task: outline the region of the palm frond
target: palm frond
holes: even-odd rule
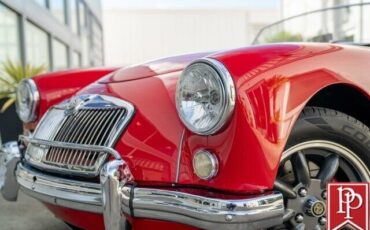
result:
[[[15,100],[15,92],[18,85],[23,79],[26,79],[42,73],[46,71],[46,66],[44,65],[32,66],[34,65],[27,64],[23,66],[20,62],[13,62],[8,59],[2,63],[1,62],[0,69],[0,99],[5,98],[9,98],[3,106],[0,112],[3,112],[13,104]]]
[[[14,64],[13,62],[8,59],[8,60],[5,61],[2,66],[4,70],[10,78],[14,81],[18,83],[19,82],[26,77],[23,76],[25,75],[24,70],[25,68],[19,63]]]
[[[2,113],[8,109],[15,101],[17,99],[14,97],[12,97],[8,99],[3,105],[0,112]]]
[[[5,78],[7,77],[1,76],[0,77],[0,85],[4,86],[2,87],[6,87],[13,88],[16,84],[16,82],[11,82],[7,79]]]
[[[0,93],[0,99],[2,99],[12,97],[12,95],[15,95],[15,92],[8,91],[4,91]]]

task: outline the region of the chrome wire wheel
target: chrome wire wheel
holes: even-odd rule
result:
[[[330,182],[353,182],[370,181],[370,174],[367,166],[354,152],[340,144],[331,141],[321,140],[312,140],[297,144],[287,149],[283,154],[275,183],[275,189],[283,193],[285,206],[284,225],[274,228],[277,229],[326,229],[326,185]]]

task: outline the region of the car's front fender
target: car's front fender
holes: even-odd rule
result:
[[[210,58],[216,59],[224,64],[232,75],[236,88],[237,100],[233,118],[228,126],[222,131],[215,135],[208,136],[203,147],[216,153],[219,160],[219,174],[210,181],[201,180],[195,176],[192,170],[192,157],[195,151],[200,147],[199,142],[204,139],[187,132],[186,135],[180,170],[180,183],[213,187],[217,189],[239,192],[246,191],[251,192],[272,189],[281,157],[292,129],[306,103],[318,92],[328,86],[335,84],[345,84],[353,87],[362,92],[370,92],[370,82],[367,75],[370,69],[366,60],[370,60],[370,53],[363,48],[326,44],[277,44],[264,46],[254,46],[211,55]]]

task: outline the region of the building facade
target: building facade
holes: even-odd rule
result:
[[[257,33],[262,27],[271,23],[279,19],[279,13],[278,9],[246,9],[242,8],[238,9],[189,8],[183,9],[104,9],[105,50],[106,64],[115,66],[128,65],[162,57],[194,52],[222,50],[249,45]],[[117,22],[120,21],[119,28],[117,30]]]
[[[101,4],[100,0],[0,0],[0,63],[7,59],[16,62],[24,63],[35,65],[44,65],[50,70],[57,70],[80,67],[97,66],[104,64],[103,48],[103,37]]]

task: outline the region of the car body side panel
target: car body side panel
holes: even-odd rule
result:
[[[101,230],[105,229],[104,224],[103,215],[95,213],[84,212],[62,207],[45,203],[43,204],[58,218],[74,226],[82,229],[93,230]],[[172,222],[163,221],[151,219],[135,218],[130,218],[129,220],[134,230],[160,229],[163,230],[174,230],[172,229],[181,230],[196,230],[197,228],[183,224]],[[150,228],[147,227],[150,226]]]
[[[173,222],[161,221],[160,220],[148,219],[136,218],[132,220],[132,225],[134,230],[145,230],[152,229],[171,230],[197,230],[198,228],[178,223]]]
[[[225,129],[215,135],[207,137],[196,135],[185,129],[178,117],[175,105],[175,88],[180,72],[176,71],[139,79],[91,84],[78,93],[99,93],[118,97],[133,103],[136,110],[135,115],[115,147],[130,167],[138,186],[143,185],[147,186],[161,184],[209,188],[236,193],[257,193],[272,189],[280,158],[289,136],[291,130],[301,111],[312,96],[321,89],[334,84],[346,84],[354,87],[369,97],[370,87],[368,59],[370,61],[370,52],[363,48],[350,47],[328,44],[280,44],[282,45],[256,46],[215,54],[209,57],[219,60],[228,68],[234,80],[237,90],[237,101],[233,117]],[[200,180],[194,175],[192,167],[192,157],[196,150],[202,148],[206,148],[216,153],[220,163],[219,175],[209,181]],[[82,227],[102,226],[102,219],[99,215],[87,225],[80,223],[78,219],[87,213],[69,211],[63,207],[48,206],[58,217]],[[155,221],[142,219],[133,219],[132,223],[138,227],[150,225],[155,229]],[[179,181],[176,180],[178,157],[180,157],[180,168]],[[185,138],[180,145],[180,140],[183,132]],[[159,226],[169,226],[158,222]]]
[[[103,216],[100,214],[80,211],[46,203],[43,203],[55,216],[63,221],[68,223],[74,226],[76,226],[82,229],[95,230],[100,230],[104,229],[104,223]]]
[[[327,44],[279,44],[281,45],[257,46],[215,54],[210,56],[222,62],[229,70],[234,80],[237,90],[237,102],[233,118],[225,129],[215,135],[207,136],[195,135],[184,128],[178,117],[175,105],[175,89],[177,80],[181,72],[173,72],[135,80],[91,85],[79,93],[99,93],[112,95],[126,100],[134,104],[136,111],[135,116],[115,147],[128,163],[138,183],[153,184],[160,183],[209,188],[231,192],[254,193],[272,189],[279,162],[291,130],[303,107],[316,92],[332,84],[347,84],[369,93],[369,79],[366,75],[368,67],[365,62],[357,61],[370,59],[369,52],[363,48],[349,47]],[[200,180],[193,174],[192,163],[193,154],[200,148],[206,148],[216,153],[220,163],[219,174],[209,181]],[[178,157],[181,157],[179,179],[176,180]],[[185,129],[184,142],[180,146],[180,137]]]
[[[370,81],[368,60],[370,60],[370,52],[364,48],[323,44],[284,44],[269,46],[258,46],[216,54],[211,57],[223,62],[233,76],[237,91],[237,102],[234,118],[226,129],[216,135],[209,136],[207,142],[207,148],[215,152],[220,162],[219,175],[210,181],[202,181],[195,177],[191,169],[191,162],[193,151],[183,152],[180,177],[180,183],[206,186],[229,191],[236,191],[257,192],[263,190],[272,189],[281,156],[287,142],[291,130],[301,111],[310,98],[321,89],[333,84],[349,84],[368,96],[370,91]]]
[[[171,57],[167,57],[160,59],[147,62],[136,65],[126,67],[121,69],[114,74],[103,78],[98,81],[104,83],[120,82],[139,79],[152,77],[154,76],[181,71],[183,69],[191,62],[199,58],[204,57],[212,53],[210,52],[204,52],[200,53],[197,53],[180,55]]]

